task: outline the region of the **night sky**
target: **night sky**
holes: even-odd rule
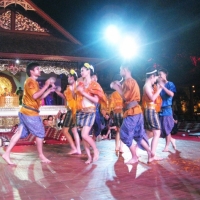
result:
[[[113,23],[118,25],[123,31],[131,31],[139,35],[146,49],[150,48],[159,49],[160,52],[160,47],[174,51],[185,51],[191,54],[200,54],[200,49],[199,47],[200,41],[199,37],[200,33],[200,1],[196,0],[137,0],[139,1],[125,0],[58,0],[33,0],[33,2],[55,20],[83,44],[87,44],[101,42],[101,41],[106,25]]]
[[[130,32],[138,36],[139,36],[142,49],[139,60],[143,63],[147,62],[152,59],[152,62],[165,67],[170,71],[170,78],[178,84],[189,84],[192,82],[199,83],[200,69],[200,61],[199,59],[198,67],[193,65],[190,56],[200,56],[200,0],[140,0],[136,1],[130,0],[49,0],[32,0],[33,2],[64,28],[84,45],[96,49],[103,54],[112,57],[115,53],[116,49],[107,44],[103,39],[103,35],[106,27],[110,24],[114,24],[121,28],[124,32]]]

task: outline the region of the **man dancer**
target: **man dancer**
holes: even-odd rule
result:
[[[145,130],[149,138],[151,138],[153,133],[153,138],[151,144],[151,150],[152,152],[155,156],[148,160],[151,162],[154,160],[163,160],[155,155],[158,142],[160,135],[161,132],[160,131],[161,128],[158,114],[156,111],[156,100],[159,96],[160,92],[161,92],[162,88],[158,87],[156,93],[154,90],[153,86],[155,83],[157,78],[157,70],[154,68],[148,68],[146,74],[146,79],[145,84],[143,88],[143,95],[142,102],[144,109],[144,124]]]
[[[144,124],[142,110],[139,104],[138,103],[140,100],[140,92],[139,87],[136,81],[132,78],[130,69],[131,70],[129,65],[124,64],[120,68],[120,74],[124,79],[125,80],[122,86],[121,86],[120,82],[116,81],[112,83],[111,84],[111,88],[115,89],[121,96],[124,102],[124,116],[123,122],[120,129],[120,137],[123,142],[128,146],[131,152],[132,156],[132,158],[126,163],[128,164],[132,164],[138,162],[138,158],[136,154],[136,146],[138,145],[141,148],[146,150],[148,155],[148,163],[153,156],[154,156],[149,147],[148,143],[148,139],[144,130]],[[133,138],[137,143],[137,145],[132,144]]]
[[[110,104],[109,102],[110,111],[113,111],[113,118],[114,126],[115,124],[117,131],[116,129],[115,144],[115,149],[116,153],[123,153],[123,143],[120,139],[120,128],[122,124],[123,120],[123,100],[119,93],[116,91],[112,93],[110,97]]]
[[[77,126],[82,127],[81,135],[83,140],[83,142],[88,158],[86,162],[84,163],[88,164],[97,161],[99,157],[99,152],[94,141],[89,135],[90,130],[94,123],[95,118],[96,108],[95,104],[103,102],[106,104],[106,98],[103,91],[101,87],[97,82],[93,81],[92,80],[91,76],[93,75],[94,71],[94,70],[93,66],[87,63],[85,63],[81,69],[82,82],[79,82],[77,89],[78,93],[77,94],[77,107],[76,120]],[[93,159],[91,156],[90,150],[90,146],[91,146],[94,152]]]
[[[171,142],[174,149],[176,150],[176,148],[175,139],[171,137],[171,131],[173,128],[174,124],[172,108],[172,101],[175,91],[176,93],[176,88],[173,82],[169,82],[167,79],[167,77],[168,73],[166,69],[163,68],[158,70],[159,78],[159,84],[162,89],[160,95],[162,99],[162,105],[160,114],[159,114],[161,126],[161,137],[166,138],[166,143],[165,147],[163,151],[166,152],[170,151],[169,150],[168,148],[170,143]]]
[[[70,152],[67,153],[71,155],[74,154],[81,154],[80,142],[80,138],[77,130],[76,123],[76,91],[77,83],[76,81],[78,77],[77,78],[77,73],[72,69],[71,69],[69,74],[68,75],[68,84],[69,84],[63,94],[58,90],[55,91],[59,96],[65,100],[66,100],[67,108],[67,112],[64,119],[63,126],[63,132],[67,139],[69,143],[71,148]],[[75,143],[74,145],[74,142],[69,132],[69,128],[71,128],[74,137]]]
[[[51,78],[46,81],[44,86],[40,89],[39,90],[39,85],[37,81],[36,81],[41,74],[38,63],[33,62],[28,64],[26,70],[27,75],[30,77],[26,79],[24,86],[24,93],[22,101],[22,106],[20,110],[18,116],[19,114],[20,123],[15,133],[11,139],[10,143],[7,148],[5,152],[2,156],[5,161],[10,165],[14,164],[10,159],[10,154],[12,149],[20,138],[25,138],[31,133],[36,136],[36,142],[37,148],[41,161],[46,163],[50,163],[51,161],[44,156],[42,148],[43,146],[43,141],[45,134],[44,126],[41,119],[39,115],[39,110],[41,103],[41,99],[45,98],[49,93],[55,91],[55,87],[54,83]],[[50,88],[49,87],[50,85],[54,86]]]

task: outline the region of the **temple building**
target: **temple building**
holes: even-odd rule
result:
[[[27,63],[34,61],[39,63],[41,65],[42,77],[38,80],[40,84],[50,76],[57,78],[56,84],[61,86],[62,88],[66,87],[66,76],[70,69],[78,70],[84,62],[89,62],[89,63],[99,67],[103,67],[102,63],[106,62],[92,49],[85,47],[81,43],[49,16],[38,7],[31,0],[0,0],[0,96],[1,100],[0,107],[1,110],[0,115],[0,127],[9,127],[18,122],[17,114],[19,107],[18,96],[16,96],[16,92],[19,87],[23,88],[24,82],[26,78],[26,74],[25,71]],[[46,112],[41,114],[55,114],[58,109],[62,109],[63,105],[57,106],[53,106],[51,105]],[[45,110],[45,105],[44,107],[40,110]]]

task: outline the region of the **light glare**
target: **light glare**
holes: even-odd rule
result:
[[[106,30],[105,35],[107,40],[112,43],[116,43],[119,42],[120,36],[119,30],[118,30],[116,26],[110,25],[112,26],[109,26]]]
[[[120,47],[119,52],[120,50],[121,55],[125,58],[131,58],[137,54],[138,47],[137,46],[136,42],[133,38],[133,37],[130,36],[126,36],[122,41]]]

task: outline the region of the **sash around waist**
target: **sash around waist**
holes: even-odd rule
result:
[[[25,108],[36,112],[39,113],[40,111],[34,108],[28,106],[24,104],[22,104],[22,108],[23,106]]]
[[[95,113],[96,111],[96,107],[87,107],[83,108],[77,111],[80,112],[91,113]]]
[[[171,106],[170,104],[169,106],[167,106],[161,107],[161,110],[167,109],[172,107]]]
[[[131,108],[132,108],[138,105],[138,102],[136,101],[131,101],[131,102],[127,104],[125,108],[124,109],[123,108],[124,112],[130,109]]]
[[[118,109],[113,109],[113,112],[116,113],[123,113],[123,108],[116,108]]]
[[[156,104],[148,103],[147,103],[144,108],[147,109],[155,109],[156,108]]]

